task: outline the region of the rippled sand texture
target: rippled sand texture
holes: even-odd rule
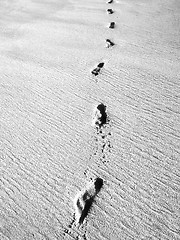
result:
[[[176,240],[180,239],[180,73],[180,13],[180,2],[176,0],[118,0],[110,4],[102,0],[2,0],[0,4],[0,169],[0,240],[59,240],[63,239],[114,240]],[[103,187],[96,197],[91,209],[80,227],[75,225],[73,200],[77,193],[87,185],[90,179],[103,178]],[[93,113],[97,105],[102,103],[106,106],[108,122],[101,130],[92,125]],[[98,68],[98,63],[105,63],[96,76],[92,74],[93,69]],[[106,46],[107,38],[115,44],[112,48]],[[115,22],[115,29],[109,28],[110,22]],[[109,8],[113,8],[113,14],[106,13]]]

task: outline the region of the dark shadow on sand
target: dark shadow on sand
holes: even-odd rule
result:
[[[83,209],[79,220],[79,224],[82,224],[84,220],[87,216],[91,208],[93,203],[96,196],[99,192],[101,189],[103,185],[103,180],[101,178],[97,178],[94,184],[95,186],[95,194],[88,199],[84,199],[85,203],[84,209]]]
[[[98,120],[100,121],[99,126],[100,127],[101,127],[105,124],[107,123],[107,119],[106,106],[102,103],[98,105],[97,108],[100,112],[101,114],[101,116]]]

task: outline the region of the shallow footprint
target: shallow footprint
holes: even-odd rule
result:
[[[109,14],[113,14],[115,12],[111,9],[107,9],[107,13]]]
[[[76,196],[74,200],[75,215],[76,223],[80,225],[83,224],[84,219],[86,218],[88,214],[96,196],[99,192],[101,189],[103,185],[103,180],[100,178],[96,178],[94,182],[88,185],[84,190],[79,192]]]
[[[110,39],[106,39],[106,47],[109,48],[115,45]]]

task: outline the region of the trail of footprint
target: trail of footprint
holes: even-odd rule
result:
[[[111,9],[108,9],[106,10],[108,14],[113,14],[115,12]]]
[[[72,238],[78,240],[82,239],[87,240],[87,235],[86,237],[87,229],[87,221],[85,224],[84,222],[87,217],[90,210],[93,205],[95,198],[101,189],[103,185],[103,181],[101,178],[97,178],[84,189],[77,194],[74,199],[74,206],[75,212],[73,215],[72,220],[68,226],[64,231],[64,238],[68,235]],[[95,150],[94,155],[97,154],[98,150],[101,150],[102,156],[100,160],[104,163],[108,161],[105,160],[108,150],[110,153],[112,148],[111,143],[108,136],[111,136],[111,131],[107,130],[107,124],[109,123],[109,119],[106,112],[106,106],[102,103],[97,106],[93,120],[93,125],[96,126],[97,134],[95,140],[97,145]],[[101,69],[104,67],[104,63],[102,62],[97,65],[97,67],[90,72],[96,76],[100,73]],[[107,48],[111,47],[115,45],[110,39],[106,39]],[[115,22],[110,22],[109,28],[113,29],[115,26]],[[112,14],[115,12],[111,9],[107,9],[107,14]],[[113,3],[113,0],[110,0],[106,3],[110,4]],[[84,172],[85,176],[87,176],[88,168]],[[79,230],[81,226],[84,226],[84,229],[80,231]],[[91,154],[90,159],[91,161],[92,156]]]
[[[99,74],[101,69],[103,68],[104,64],[102,61],[101,63],[99,63],[95,69],[93,69],[91,73],[96,76]]]
[[[73,215],[72,220],[68,226],[64,231],[64,236],[66,237],[68,235],[73,239],[79,240],[80,238],[86,240],[87,240],[87,221],[85,221],[91,208],[93,205],[95,198],[101,189],[103,185],[103,180],[100,178],[96,178],[95,180],[88,184],[88,186],[86,187],[77,194],[74,199],[74,206],[75,212]],[[108,115],[106,111],[106,107],[102,102],[94,109],[93,125],[96,129],[96,134],[95,138],[96,146],[93,155],[90,156],[89,163],[92,157],[99,152],[101,156],[98,160],[100,159],[99,164],[103,163],[104,164],[108,162],[107,158],[107,154],[111,152],[111,148],[112,148],[110,139],[112,134],[111,135],[110,121]],[[88,166],[84,172],[86,178],[87,176]]]

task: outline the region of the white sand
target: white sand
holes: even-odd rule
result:
[[[176,240],[180,239],[180,85],[179,77],[180,61],[180,14],[180,4],[178,0],[122,0],[109,5],[103,0],[2,0],[0,4],[0,173],[0,240],[45,240],[83,238],[84,233],[88,240],[103,239],[119,240],[146,239]],[[91,178],[101,177],[105,182],[83,226],[78,230],[73,224],[71,230],[68,226],[73,220],[73,199],[79,190],[84,188]],[[101,102],[106,105],[110,121],[103,133],[98,134],[92,126],[93,110]],[[91,70],[103,61],[105,66],[97,77],[91,75]],[[111,39],[116,45],[109,49],[105,48],[105,39]],[[109,16],[105,9],[113,7],[115,13]],[[116,22],[115,29],[108,29],[108,24],[112,21]]]

